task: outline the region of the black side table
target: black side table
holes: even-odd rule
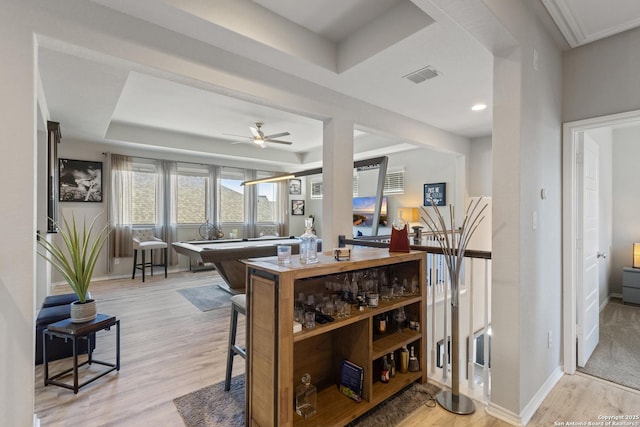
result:
[[[50,324],[43,332],[43,341],[44,385],[52,384],[73,390],[76,395],[80,388],[109,373],[120,368],[120,321],[114,316],[103,314],[98,314],[94,320],[82,323],[72,323],[70,318]],[[47,346],[49,339],[55,336],[65,339],[71,339],[73,346],[73,367],[68,369],[49,378],[49,371],[47,353]],[[108,330],[115,325],[116,327],[116,360],[115,364],[101,361],[93,359],[91,340],[95,338],[95,333],[102,330]],[[110,368],[105,370],[79,385],[78,367],[93,363],[106,366]],[[78,364],[78,339],[86,339],[88,342],[88,358],[85,362]],[[73,386],[57,379],[73,371]]]

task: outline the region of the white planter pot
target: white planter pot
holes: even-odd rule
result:
[[[71,323],[82,323],[90,321],[96,318],[97,314],[97,310],[96,301],[92,299],[87,299],[84,304],[77,300],[72,302],[70,307]]]

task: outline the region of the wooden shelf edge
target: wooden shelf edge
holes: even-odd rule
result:
[[[378,381],[373,384],[372,391],[372,398],[370,403],[372,406],[376,406],[394,394],[400,391],[412,383],[422,379],[422,370],[411,372],[404,374],[398,372],[395,377],[391,378],[388,383],[382,383]]]
[[[374,360],[378,359],[387,354],[409,344],[421,339],[422,335],[420,332],[406,328],[405,328],[402,333],[391,333],[396,334],[379,338],[373,342],[372,351],[372,359]]]
[[[356,323],[362,320],[371,318],[375,316],[397,308],[406,306],[414,303],[418,303],[422,302],[422,297],[413,295],[411,296],[403,297],[396,299],[391,302],[381,302],[380,306],[376,308],[365,308],[362,312],[358,311],[352,307],[352,315],[346,318],[335,319],[334,322],[329,322],[325,324],[318,324],[311,330],[304,329],[300,332],[294,334],[294,342],[298,342],[351,324]]]

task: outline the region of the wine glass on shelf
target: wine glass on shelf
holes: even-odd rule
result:
[[[397,328],[397,332],[401,333],[402,331],[402,327],[407,318],[404,308],[405,307],[400,307],[394,311],[393,317],[395,322],[396,322]]]

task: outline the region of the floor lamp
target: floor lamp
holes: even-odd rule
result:
[[[442,390],[436,396],[437,402],[445,409],[453,413],[464,415],[474,413],[475,405],[471,399],[459,393],[459,373],[460,369],[459,350],[459,286],[460,272],[464,258],[464,253],[471,237],[484,217],[483,212],[488,207],[486,203],[480,208],[481,197],[476,202],[469,203],[461,226],[459,230],[459,236],[456,240],[454,231],[455,225],[455,217],[453,205],[449,205],[450,215],[450,226],[448,230],[446,224],[434,200],[430,198],[430,204],[434,211],[431,215],[423,206],[422,211],[426,216],[422,220],[436,237],[446,262],[449,273],[451,286],[451,390]]]

